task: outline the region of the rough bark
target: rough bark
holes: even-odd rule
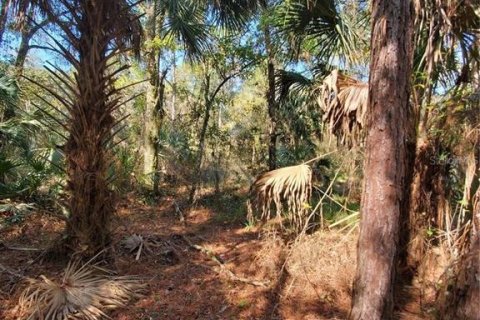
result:
[[[369,89],[369,114],[366,144],[366,156],[364,166],[364,181],[361,208],[361,219],[358,246],[358,261],[350,319],[391,319],[394,305],[393,287],[395,278],[395,264],[398,253],[397,248],[399,241],[400,217],[405,215],[405,207],[408,203],[409,175],[408,164],[410,160],[409,152],[412,143],[410,130],[412,113],[410,109],[409,98],[411,66],[411,37],[410,2],[406,0],[394,0],[390,1],[374,0],[372,4],[372,22],[371,55]]]
[[[76,70],[75,85],[78,93],[70,110],[69,137],[64,149],[66,156],[68,183],[70,216],[67,223],[67,243],[72,251],[80,251],[85,255],[89,256],[109,245],[111,232],[110,224],[114,206],[114,196],[108,185],[109,181],[107,175],[110,155],[104,144],[111,140],[111,134],[114,124],[112,113],[118,104],[109,100],[109,95],[116,91],[108,90],[115,79],[108,71],[108,56],[110,52],[109,45],[116,36],[106,21],[111,21],[112,14],[111,9],[112,5],[104,1],[91,1],[78,2],[77,14],[81,17],[76,26],[79,36],[78,41],[73,43],[74,47],[78,53],[78,60],[70,56]]]
[[[442,229],[445,227],[444,222],[444,218],[448,209],[446,177],[449,171],[449,164],[438,161],[438,155],[443,152],[440,150],[438,141],[426,140],[420,142],[416,152],[410,199],[408,254],[406,266],[412,270],[416,269],[422,260],[426,250],[425,246],[426,228],[430,227]]]

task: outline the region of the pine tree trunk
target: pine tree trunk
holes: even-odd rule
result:
[[[366,157],[364,165],[364,181],[361,208],[361,219],[357,253],[358,261],[350,319],[380,320],[392,318],[394,302],[393,288],[395,277],[395,264],[398,253],[397,249],[400,229],[400,217],[406,215],[405,208],[408,203],[409,175],[409,155],[412,123],[409,101],[411,62],[411,37],[410,2],[406,0],[395,0],[389,1],[373,0],[370,77],[369,84],[369,107],[368,132],[366,142]]]

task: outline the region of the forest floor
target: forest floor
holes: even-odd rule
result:
[[[200,199],[196,209],[191,212],[186,224],[180,222],[178,215],[178,204],[173,196],[164,196],[158,205],[149,206],[132,199],[123,201],[118,207],[114,235],[114,268],[120,275],[140,275],[148,284],[148,293],[125,308],[112,312],[111,317],[118,320],[193,319],[347,319],[351,301],[351,286],[355,272],[356,248],[356,234],[345,235],[334,231],[315,232],[289,244],[275,232],[246,227],[244,223],[244,199],[241,194],[226,192],[220,195],[207,195]],[[46,261],[38,260],[39,253],[26,248],[44,248],[61,234],[64,224],[60,219],[38,213],[27,215],[24,221],[0,231],[0,263],[23,276],[36,277],[42,274],[51,277],[59,276],[65,266],[65,261]],[[15,305],[22,283],[19,278],[3,271],[0,275],[0,319],[14,319],[11,311]],[[430,319],[425,315],[419,315],[419,304],[412,290],[397,313],[399,319]],[[148,250],[144,249],[136,261],[136,251],[130,253],[121,247],[122,240],[134,234],[140,235],[155,245]]]

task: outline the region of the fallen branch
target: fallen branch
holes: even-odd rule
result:
[[[22,279],[26,279],[27,277],[15,271],[8,267],[7,267],[0,263],[0,270],[3,272],[5,272],[14,276]]]
[[[218,273],[225,273],[231,280],[248,284],[261,287],[267,287],[270,281],[262,281],[249,279],[237,276],[230,270],[226,267],[222,259],[212,251],[206,248],[196,244],[192,243],[185,235],[181,235],[181,237],[188,245],[190,247],[198,251],[203,253],[207,256],[213,261],[220,267],[220,271],[218,271],[212,268],[212,269]]]
[[[26,251],[42,251],[42,249],[36,248],[26,247],[10,246],[2,242],[0,242],[0,248],[2,248],[2,247],[9,250]]]

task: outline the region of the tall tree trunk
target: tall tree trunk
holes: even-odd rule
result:
[[[22,75],[23,73],[25,61],[29,51],[33,47],[29,44],[34,35],[42,28],[47,25],[50,21],[49,19],[45,19],[39,23],[34,24],[30,21],[25,25],[21,33],[21,40],[20,44],[18,48],[17,55],[14,64],[16,68],[16,72],[18,76]]]
[[[173,49],[172,58],[172,90],[171,111],[171,118],[172,122],[175,121],[176,117],[176,98],[177,94],[176,75],[176,67],[177,69],[176,62],[176,49]]]
[[[9,7],[11,3],[11,0],[2,0],[1,2],[0,15],[0,46],[2,43],[5,30],[8,18],[8,13]]]
[[[143,173],[144,177],[143,181],[146,187],[152,188],[153,184],[154,169],[155,149],[155,141],[156,135],[155,128],[154,115],[154,111],[156,100],[156,92],[155,85],[151,84],[147,86],[146,95],[144,114],[144,125],[143,148]]]
[[[266,25],[264,29],[265,44],[267,56],[267,72],[268,86],[266,95],[267,99],[268,110],[269,120],[269,143],[268,147],[269,153],[268,166],[269,164],[269,170],[274,170],[277,166],[276,152],[277,146],[277,106],[275,96],[275,58],[274,54],[273,45],[271,41],[271,35],[270,26]]]
[[[411,64],[411,35],[410,2],[406,0],[373,0],[370,74],[369,87],[369,113],[368,132],[366,142],[366,157],[364,165],[364,181],[361,208],[360,232],[357,251],[358,261],[350,319],[391,319],[394,305],[393,287],[395,278],[395,266],[400,228],[400,217],[406,215],[405,209],[408,205],[409,173],[409,154],[412,123],[409,99]]]
[[[192,205],[195,203],[195,199],[197,190],[200,183],[201,175],[201,171],[205,150],[206,134],[210,117],[210,112],[213,105],[213,98],[210,97],[210,76],[208,73],[205,78],[204,89],[204,97],[205,113],[199,137],[199,144],[197,156],[195,164],[194,179],[190,192],[189,199],[189,204]]]
[[[166,75],[168,70],[164,70],[161,75],[159,81],[157,99],[155,106],[154,114],[155,124],[155,129],[156,133],[154,143],[154,165],[153,169],[154,173],[153,182],[153,191],[155,195],[160,195],[160,184],[161,180],[160,171],[160,166],[161,166],[159,157],[160,153],[160,145],[159,140],[161,132],[163,122],[165,115],[164,105],[165,93],[165,81]]]
[[[157,174],[157,146],[159,129],[162,125],[163,117],[163,102],[159,98],[160,85],[159,62],[160,50],[152,47],[146,55],[147,69],[147,74],[150,80],[147,89],[146,96],[145,115],[144,119],[145,123],[144,128],[143,151],[143,167],[144,183],[151,190],[155,189],[155,181]],[[162,24],[156,21],[163,18],[163,13],[158,14],[157,5],[157,0],[146,9],[147,18],[146,35],[148,41],[152,41],[156,37],[157,31],[157,26]],[[159,103],[161,106],[161,112],[157,111]]]
[[[70,112],[69,137],[65,147],[68,181],[70,216],[67,223],[67,244],[74,250],[80,250],[86,255],[91,255],[109,245],[111,232],[110,226],[114,205],[114,196],[108,185],[107,173],[110,155],[109,151],[105,149],[105,143],[110,139],[114,121],[112,114],[113,104],[109,101],[107,93],[108,84],[113,80],[107,70],[109,46],[112,37],[106,21],[110,15],[106,2],[98,1],[86,1],[79,4],[78,13],[82,18],[78,23],[79,40],[75,44],[78,54],[78,61],[76,65],[76,84],[78,95],[74,102]]]

